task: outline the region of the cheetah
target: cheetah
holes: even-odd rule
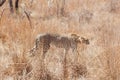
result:
[[[73,52],[77,51],[77,47],[78,43],[82,43],[88,45],[89,44],[89,40],[84,38],[85,37],[81,37],[75,34],[71,34],[71,36],[62,36],[58,34],[54,34],[46,33],[44,34],[39,34],[35,40],[35,44],[33,48],[32,48],[30,52],[33,54],[35,54],[33,53],[41,47],[42,47],[43,56],[45,56],[45,55],[50,48],[51,45],[53,45],[57,48],[64,48],[66,54],[69,50],[70,49],[72,49]]]

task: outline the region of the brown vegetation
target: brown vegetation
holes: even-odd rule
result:
[[[120,7],[119,0],[20,0],[19,9],[19,14],[11,14],[8,8],[10,8],[6,2],[0,9],[0,79],[3,80],[119,80],[120,78],[120,68],[120,54],[119,56],[120,50],[120,26],[119,28],[120,22]],[[64,48],[57,47],[52,43],[44,59],[42,57],[40,53],[44,50],[39,49],[35,51],[36,55],[33,57],[29,57],[29,50],[34,46],[34,42],[38,34],[44,34],[42,33],[58,34],[62,37],[63,34],[67,35],[73,33],[77,34],[84,37],[84,38],[89,40],[90,44],[86,46],[86,44],[81,44],[77,46],[78,54],[74,54],[70,46],[68,52],[66,59],[64,57]],[[68,37],[65,43],[69,42]],[[51,1],[49,5],[48,6],[48,1]],[[59,42],[53,43],[55,44],[60,43]],[[28,15],[28,17],[24,16]]]

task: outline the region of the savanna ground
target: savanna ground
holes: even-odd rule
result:
[[[49,0],[20,0],[20,6],[18,14],[10,14],[9,7],[7,1],[0,9],[0,80],[120,80],[120,0],[66,0],[63,2],[61,2],[65,0],[52,0],[48,3]],[[90,44],[86,46],[87,45],[78,45],[79,56],[71,51],[67,54],[66,67],[65,71],[63,61],[63,55],[64,51],[60,48],[52,47],[50,49],[47,53],[45,59],[41,61],[40,54],[30,58],[28,51],[34,46],[34,41],[36,36],[41,33],[48,33],[69,34],[74,33],[87,38],[90,40]],[[29,21],[24,12],[25,10],[28,14],[30,19]],[[67,78],[64,77],[64,72],[67,74]],[[40,52],[35,53],[40,53]]]

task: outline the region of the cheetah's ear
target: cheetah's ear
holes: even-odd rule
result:
[[[79,39],[77,38],[81,37],[76,34],[71,34],[71,37],[75,38]]]
[[[85,38],[83,37],[80,38],[83,40],[85,40]]]

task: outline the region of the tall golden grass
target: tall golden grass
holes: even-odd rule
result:
[[[21,0],[20,5],[19,14],[11,14],[8,7],[9,7],[7,3],[0,8],[0,79],[3,80],[119,80],[120,78],[120,51],[120,33],[119,29],[120,21],[120,14],[119,16],[120,10],[120,1],[116,0],[65,0],[64,6],[62,0],[58,1],[59,0],[54,0],[48,5],[47,0],[34,0],[32,3],[28,0]],[[82,44],[78,45],[79,54],[75,54],[70,50],[67,55],[65,62],[64,59],[64,49],[58,48],[54,46],[51,47],[46,54],[45,60],[41,58],[41,50],[37,50],[34,57],[30,57],[28,52],[34,45],[34,43],[36,36],[41,33],[46,33],[69,34],[74,33],[87,38],[90,40],[90,44],[87,46]],[[30,17],[32,26],[30,26],[30,23],[25,15],[24,10],[30,13]],[[62,11],[61,8],[65,8]]]

